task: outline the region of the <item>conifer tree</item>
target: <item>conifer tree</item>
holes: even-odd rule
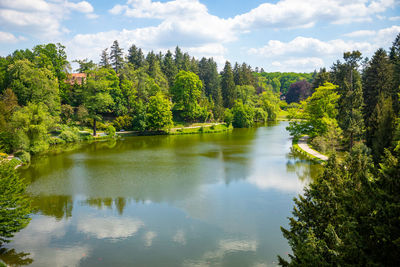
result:
[[[399,33],[394,41],[390,51],[390,60],[393,65],[393,95],[392,93],[394,110],[395,114],[398,114],[400,111],[400,103],[399,99],[400,87],[400,33]]]
[[[99,66],[102,67],[107,68],[111,67],[110,62],[110,61],[107,50],[109,49],[107,48],[103,50],[101,54],[101,59],[99,63]]]
[[[134,68],[137,69],[143,66],[144,64],[144,56],[142,51],[140,47],[139,49],[134,45],[133,45],[129,48],[128,52],[128,56],[127,58],[129,63],[133,64]]]
[[[177,73],[178,73],[177,68],[174,61],[173,56],[173,55],[170,50],[168,50],[163,59],[161,68],[167,79],[170,89],[173,85],[174,79]]]
[[[338,61],[332,68],[332,78],[338,86],[337,90],[340,97],[338,101],[338,121],[339,125],[343,131],[346,141],[350,149],[352,148],[355,140],[361,140],[362,134],[364,130],[364,125],[362,113],[363,105],[362,87],[360,74],[358,71],[359,63],[362,59],[360,51],[344,52],[344,64]]]
[[[112,47],[111,45],[110,58],[111,65],[116,72],[117,74],[122,67],[123,65],[123,52],[119,45],[118,41],[116,39],[113,43]]]
[[[226,61],[224,68],[221,74],[221,86],[222,96],[224,104],[224,107],[229,108],[233,107],[235,100],[234,91],[235,93],[235,85],[233,73],[231,65],[229,61]]]
[[[373,148],[373,143],[376,143],[377,134],[376,136],[377,127],[380,123],[378,118],[383,118],[387,116],[380,113],[384,112],[391,112],[394,110],[386,108],[382,110],[382,104],[377,107],[379,100],[382,103],[388,101],[384,99],[390,98],[390,102],[393,102],[392,96],[393,96],[393,78],[392,66],[384,49],[378,49],[375,53],[365,70],[363,74],[363,94],[365,106],[364,111],[364,119],[366,127],[366,141],[368,147]],[[373,150],[374,156],[375,159],[379,159],[380,155],[378,154],[380,150]],[[379,116],[376,114],[382,114]],[[389,142],[392,140],[386,140]]]

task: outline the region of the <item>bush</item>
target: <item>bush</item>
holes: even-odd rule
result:
[[[24,164],[30,163],[31,157],[30,153],[27,152],[23,150],[20,150],[16,152],[15,151],[14,156],[19,158]]]
[[[233,115],[230,109],[226,109],[224,113],[224,121],[228,126],[232,123],[233,119]]]
[[[52,145],[65,144],[65,141],[62,139],[58,137],[50,137],[49,140],[49,144]]]
[[[123,115],[125,116],[120,116],[116,118],[113,122],[113,126],[119,131],[123,129],[125,130],[129,130],[132,129],[132,124],[133,118],[127,115]]]
[[[109,125],[105,131],[107,135],[111,136],[115,136],[116,130],[112,125]]]
[[[60,135],[59,134],[59,138],[63,140],[68,143],[75,142],[79,141],[79,136],[77,132],[70,129],[65,129],[67,130],[62,131]]]

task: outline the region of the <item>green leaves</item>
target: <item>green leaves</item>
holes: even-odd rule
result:
[[[29,199],[24,195],[25,191],[26,185],[19,177],[14,169],[13,165],[3,161],[0,164],[0,247],[5,242],[9,242],[14,235],[14,233],[24,228],[29,223],[30,203]]]

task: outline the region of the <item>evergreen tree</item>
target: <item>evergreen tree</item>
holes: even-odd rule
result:
[[[138,49],[135,45],[133,45],[129,48],[128,52],[128,56],[127,58],[129,63],[133,64],[134,68],[137,69],[144,66],[144,56],[141,48]]]
[[[394,41],[390,51],[390,60],[393,65],[393,93],[392,95],[395,114],[398,114],[400,111],[400,103],[399,99],[400,87],[400,33],[399,33]]]
[[[174,58],[175,64],[176,67],[178,71],[183,70],[183,64],[184,60],[183,57],[184,57],[182,52],[180,48],[177,46],[175,50]]]
[[[229,108],[233,107],[235,100],[235,83],[232,69],[231,65],[229,61],[226,61],[224,68],[221,74],[221,88],[222,96],[224,104],[224,107]]]
[[[148,73],[150,77],[155,78],[156,73],[157,71],[157,67],[159,67],[159,63],[156,56],[153,51],[152,51],[147,54],[146,59],[148,67],[147,73]]]
[[[359,63],[362,59],[360,51],[344,52],[344,64],[338,61],[332,68],[332,78],[334,83],[338,85],[338,92],[340,97],[338,101],[338,122],[344,134],[349,147],[351,149],[355,140],[361,140],[362,135],[364,128],[363,118],[362,114],[363,104],[361,77],[358,71]]]
[[[112,47],[111,45],[110,58],[111,65],[116,72],[117,74],[122,67],[123,65],[123,52],[121,48],[120,49],[119,44],[117,40],[116,39],[113,43]]]
[[[313,74],[312,88],[312,92],[314,92],[316,88],[317,88],[324,85],[327,82],[331,82],[330,77],[330,73],[326,71],[326,68],[321,68],[318,73],[314,74],[316,75]]]
[[[19,231],[25,227],[29,223],[30,203],[29,199],[25,194],[26,185],[22,179],[19,176],[15,170],[15,165],[4,160],[0,162],[0,248],[3,243],[8,242],[14,235],[14,233]]]
[[[101,59],[99,63],[99,65],[100,67],[109,68],[111,67],[110,62],[110,61],[107,50],[109,49],[107,48],[103,50],[101,54]]]
[[[379,100],[386,102],[382,99],[391,98],[390,100],[392,103],[393,89],[393,78],[392,66],[384,49],[378,49],[375,53],[365,70],[363,74],[363,94],[365,106],[364,111],[364,119],[366,127],[366,140],[368,147],[372,148],[375,138],[377,138],[376,134],[377,126],[379,123],[378,118],[386,117],[382,115],[378,116],[372,114],[380,114],[382,111],[375,110],[383,107],[377,107]],[[380,155],[374,154],[374,158],[376,159],[380,158]],[[373,153],[379,152],[374,149]],[[390,111],[392,109],[385,109],[386,111]],[[391,142],[391,139],[386,141]]]
[[[172,87],[174,82],[174,79],[178,71],[173,58],[173,55],[170,50],[168,50],[163,59],[161,68],[166,77],[168,81],[169,87]]]

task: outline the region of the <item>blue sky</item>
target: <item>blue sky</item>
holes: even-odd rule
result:
[[[99,0],[0,0],[0,55],[5,56],[17,49],[31,48],[35,45],[51,42],[59,42],[66,46],[69,60],[88,58],[98,63],[102,49],[110,46],[117,39],[126,52],[133,43],[147,51],[160,51],[173,50],[176,45],[198,58],[205,56],[214,58],[222,69],[225,60],[245,62],[254,67],[261,67],[268,71],[284,71],[309,72],[322,67],[330,67],[334,61],[341,58],[344,51],[359,50],[369,58],[378,47],[388,49],[396,36],[400,31],[400,0],[278,0],[272,1],[250,0],[245,1],[209,0],[165,0],[161,1],[141,0],[121,0],[117,1]]]

